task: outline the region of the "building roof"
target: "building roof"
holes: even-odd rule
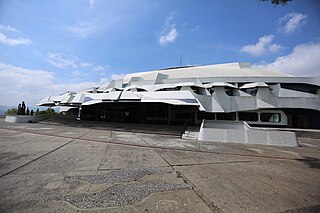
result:
[[[168,76],[166,77],[171,79],[178,78],[199,78],[222,77],[293,77],[287,74],[255,67],[251,67],[250,63],[244,62],[237,62],[233,63],[211,65],[199,66],[185,67],[177,68],[175,67],[171,69],[170,68],[163,70],[159,70],[144,72],[140,72],[128,74],[123,78],[123,83],[128,83],[133,78],[139,78],[148,81],[152,80],[156,80],[158,74],[162,74]]]

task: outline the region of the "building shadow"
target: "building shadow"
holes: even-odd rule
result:
[[[298,159],[296,160],[302,162],[307,165],[311,168],[320,169],[320,160],[319,158],[309,157],[303,157],[302,159]]]

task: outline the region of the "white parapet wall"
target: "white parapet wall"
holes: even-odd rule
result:
[[[285,131],[281,131],[261,129],[253,129],[245,122],[223,121],[219,121],[203,120],[201,126],[198,138],[199,141],[225,142],[235,143],[252,144],[272,145],[281,146],[287,146],[294,147],[299,145],[297,139],[295,132]]]
[[[12,115],[10,116],[6,116],[5,118],[5,122],[18,123],[31,123],[35,122],[35,116],[33,115],[34,116],[22,115]]]

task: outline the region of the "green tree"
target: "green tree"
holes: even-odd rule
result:
[[[22,101],[21,110],[21,115],[25,115],[26,113],[26,106],[24,101]]]
[[[22,111],[21,104],[19,104],[18,107],[17,111],[17,115],[22,115]]]

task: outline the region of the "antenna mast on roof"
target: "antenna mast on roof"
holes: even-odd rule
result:
[[[182,61],[181,52],[179,52],[179,56],[180,68],[182,65]]]

